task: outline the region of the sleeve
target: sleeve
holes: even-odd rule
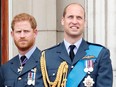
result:
[[[99,62],[100,60],[99,64],[98,68],[99,66],[98,73],[98,74],[96,82],[96,87],[112,87],[113,79],[113,73],[111,61],[110,57],[110,53],[108,49],[105,48],[104,47],[100,53],[99,58],[100,56],[100,58]]]
[[[2,67],[0,67],[0,87],[4,87],[4,81],[2,71]]]

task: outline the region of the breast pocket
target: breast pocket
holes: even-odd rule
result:
[[[14,87],[14,81],[5,81],[4,85],[5,83],[5,87]]]

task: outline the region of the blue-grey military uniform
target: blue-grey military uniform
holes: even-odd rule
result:
[[[41,52],[37,47],[34,52],[26,63],[21,73],[18,72],[18,69],[20,65],[19,58],[19,56],[18,55],[13,58],[1,67],[0,68],[0,87],[44,87],[43,85],[42,76],[40,68],[40,60]],[[27,83],[29,79],[28,78],[28,74],[32,69],[36,68],[35,81],[35,85],[28,85],[28,83]]]
[[[94,63],[93,71],[90,75],[92,79],[93,77],[94,82],[93,87],[112,87],[113,77],[112,71],[112,67],[111,63],[110,54],[108,49],[100,45],[87,42],[83,39],[77,52],[74,58],[73,62],[71,62],[71,59],[69,57],[65,47],[64,42],[61,43],[53,47],[49,48],[45,50],[46,64],[47,68],[50,81],[54,81],[55,80],[58,68],[60,66],[61,62],[66,61],[69,67],[68,72],[68,76],[70,72],[78,61],[82,59],[86,54],[85,50],[89,49],[89,45],[95,45],[103,47],[100,53],[99,53],[98,57]],[[87,76],[88,75],[86,75],[79,84],[79,86],[77,87],[85,87],[83,82],[84,80]]]

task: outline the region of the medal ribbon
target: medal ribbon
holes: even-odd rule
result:
[[[34,87],[35,83],[35,78],[36,72],[36,68],[32,69],[28,74],[28,79],[27,84],[29,85],[33,85]]]

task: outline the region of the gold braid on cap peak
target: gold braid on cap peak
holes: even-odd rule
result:
[[[61,63],[58,69],[55,81],[53,82],[50,81],[48,75],[48,73],[46,67],[45,53],[45,51],[43,51],[42,54],[40,61],[41,65],[41,69],[43,77],[43,79],[45,87],[66,87],[66,79],[68,70],[68,66],[66,62],[64,61]]]

